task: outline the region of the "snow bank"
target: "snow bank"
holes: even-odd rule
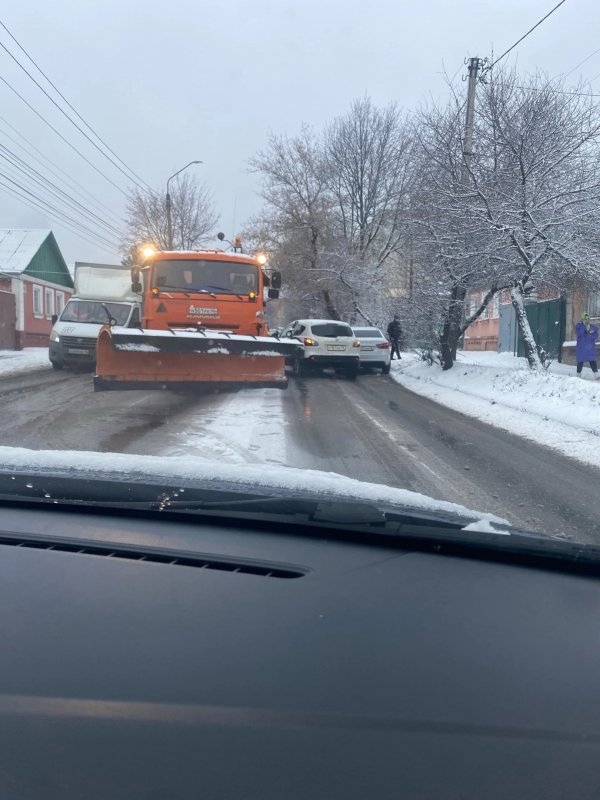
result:
[[[0,378],[7,377],[18,374],[36,371],[43,369],[50,369],[51,365],[49,360],[47,347],[38,347],[34,348],[28,348],[22,351],[6,350],[0,350]]]
[[[524,358],[516,358],[512,355],[486,352],[477,353],[463,352],[452,369],[445,372],[437,365],[429,367],[414,354],[404,354],[402,360],[392,362],[392,377],[399,383],[409,389],[455,410],[564,453],[585,463],[600,467],[600,382],[593,381],[591,370],[584,368],[583,379],[576,377],[575,367],[553,363],[547,373],[531,373]]]

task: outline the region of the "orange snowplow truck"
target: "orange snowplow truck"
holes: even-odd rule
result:
[[[94,386],[95,391],[160,388],[185,389],[204,386],[219,388],[252,387],[286,387],[285,360],[295,355],[299,343],[283,342],[270,336],[265,318],[265,291],[272,300],[278,297],[281,280],[280,273],[274,272],[268,277],[259,258],[216,250],[201,251],[160,251],[148,256],[144,262],[132,268],[132,290],[141,295],[142,317],[139,327],[117,327],[112,319],[99,333]]]

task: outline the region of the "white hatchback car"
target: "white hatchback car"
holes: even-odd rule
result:
[[[279,338],[283,339],[287,338],[298,339],[304,346],[301,354],[293,360],[294,374],[304,376],[322,369],[332,368],[337,372],[342,372],[351,379],[355,379],[359,372],[360,360],[359,354],[361,344],[348,324],[337,320],[319,319],[303,319],[292,322],[283,329]]]
[[[353,332],[360,340],[361,344],[360,349],[360,364],[361,368],[380,368],[383,374],[388,374],[390,371],[391,357],[391,349],[390,344],[380,329],[373,327],[354,327]]]

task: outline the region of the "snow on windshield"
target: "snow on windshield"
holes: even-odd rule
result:
[[[13,470],[32,472],[40,471],[47,475],[65,472],[78,477],[95,477],[101,473],[126,478],[132,481],[155,479],[162,481],[180,481],[187,485],[217,486],[232,484],[249,491],[253,489],[271,489],[283,496],[313,495],[328,496],[361,501],[370,501],[426,511],[438,511],[507,525],[506,520],[489,514],[475,512],[456,504],[434,500],[417,493],[354,480],[340,475],[312,470],[276,467],[243,465],[229,467],[195,458],[164,458],[147,456],[142,459],[132,455],[72,452],[34,451],[17,448],[0,447],[0,460],[4,474]]]

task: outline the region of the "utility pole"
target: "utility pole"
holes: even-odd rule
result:
[[[172,250],[173,248],[172,216],[171,207],[171,198],[167,183],[166,202],[167,230],[167,236],[168,250]]]
[[[444,370],[450,369],[455,361],[464,313],[464,305],[467,289],[461,277],[457,276],[453,281],[447,318],[444,323],[440,340],[440,351],[442,366]],[[483,59],[476,57],[468,59],[468,87],[465,126],[460,177],[460,185],[467,188],[470,182],[470,172],[473,154],[473,132],[475,105],[475,96],[479,70],[484,64]]]
[[[203,162],[199,160],[195,160],[190,162],[183,167],[168,178],[166,188],[166,196],[165,200],[167,221],[167,229],[168,249],[173,250],[172,212],[171,198],[169,188],[170,181],[190,166],[197,164],[202,164]]]
[[[473,129],[475,105],[475,97],[476,87],[479,69],[483,66],[483,60],[477,57],[468,59],[468,89],[463,151],[463,162],[461,168],[460,183],[464,186],[469,185],[469,173],[471,165],[473,153]]]

